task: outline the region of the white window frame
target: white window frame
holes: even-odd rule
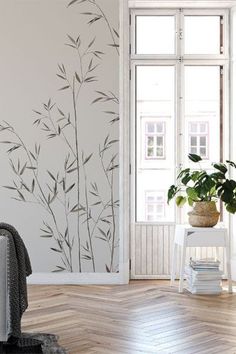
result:
[[[227,34],[228,32],[228,21],[229,13],[227,9],[180,9],[176,8],[176,9],[132,9],[130,11],[130,18],[131,24],[130,33],[131,39],[130,44],[131,48],[130,53],[130,57],[131,61],[136,59],[140,60],[157,59],[162,60],[160,59],[168,60],[181,58],[181,60],[201,59],[202,60],[217,59],[221,60],[228,59],[228,55],[229,39]],[[135,50],[136,48],[136,16],[142,16],[174,16],[175,18],[176,39],[180,36],[184,29],[184,16],[193,15],[218,16],[222,16],[224,21],[223,32],[223,53],[215,54],[184,54],[184,38],[180,41],[176,41],[175,54],[136,54]]]

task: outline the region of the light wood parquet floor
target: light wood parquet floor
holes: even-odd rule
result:
[[[53,333],[60,336],[60,344],[67,349],[69,354],[136,354],[140,353],[147,354],[151,353],[206,354],[236,354],[236,293],[230,294],[225,293],[220,296],[198,296],[187,293],[179,294],[176,287],[171,288],[168,281],[131,281],[130,285],[104,286],[29,286],[29,307],[23,318],[23,330],[29,332],[39,332]]]

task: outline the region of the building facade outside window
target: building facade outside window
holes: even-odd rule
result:
[[[165,191],[146,191],[145,196],[146,221],[157,221],[165,217]]]
[[[165,122],[147,122],[145,125],[145,136],[146,134],[145,140],[146,144],[145,149],[145,155],[146,159],[164,159],[165,157]]]
[[[197,122],[190,122],[189,125],[189,151],[190,153],[199,155],[204,159],[208,159],[209,157],[209,152],[208,154],[209,149],[209,145],[208,122],[199,122],[195,121]]]

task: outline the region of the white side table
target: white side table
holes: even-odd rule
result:
[[[183,293],[184,271],[186,259],[186,247],[216,247],[218,250],[218,247],[223,247],[225,250],[227,264],[228,288],[229,293],[232,293],[232,287],[231,270],[230,257],[231,253],[230,248],[230,244],[227,229],[223,227],[218,226],[211,228],[192,227],[189,225],[176,225],[172,256],[171,275],[171,285],[173,285],[175,279],[176,267],[176,261],[177,247],[179,246],[181,250],[180,274],[179,287],[179,293]]]

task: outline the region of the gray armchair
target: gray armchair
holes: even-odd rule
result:
[[[8,298],[8,294],[7,275],[7,242],[8,242],[6,237],[0,235],[0,343],[8,340],[7,320]]]

